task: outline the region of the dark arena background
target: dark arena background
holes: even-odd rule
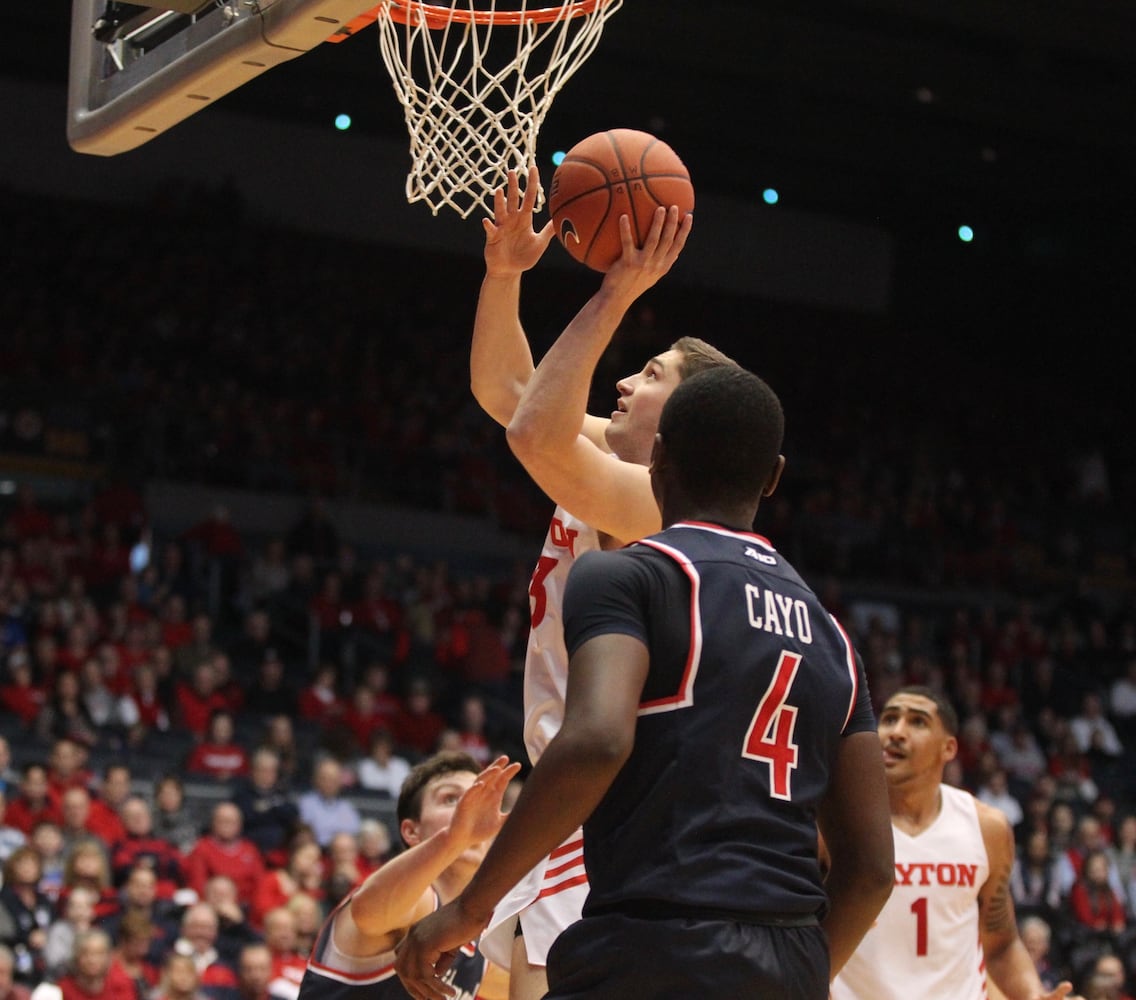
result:
[[[248,802],[247,760],[265,741],[280,740],[285,771],[272,822],[248,821],[268,872],[286,865],[317,760],[340,762],[346,803],[363,818],[366,835],[324,843],[314,909],[294,906],[301,943],[324,908],[398,847],[387,752],[412,763],[441,745],[522,756],[520,687],[531,571],[551,509],[470,395],[467,346],[482,273],[480,222],[405,204],[406,131],[371,28],[271,71],[134,151],[106,158],[72,152],[65,138],[69,29],[65,3],[6,3],[0,14],[0,725],[6,831],[48,817],[63,829],[49,890],[70,889],[68,818],[16,809],[28,764],[47,764],[52,788],[90,787],[84,827],[107,845],[98,905],[113,919],[131,859],[117,852],[123,789],[142,795],[172,847],[163,867],[165,920],[177,920],[186,888],[206,892],[193,852],[219,802]],[[1054,865],[1095,836],[1111,851],[1130,928],[1136,925],[1136,471],[1133,334],[1136,329],[1136,9],[1104,0],[798,3],[787,0],[628,0],[542,127],[539,165],[547,185],[556,153],[607,127],[641,128],[663,137],[689,165],[699,203],[684,258],[631,312],[596,373],[591,411],[611,411],[617,379],[685,333],[704,337],[770,381],[786,405],[788,471],[755,526],[796,565],[855,637],[878,703],[905,681],[942,686],[964,720],[953,781],[1010,811],[1021,846],[1044,829]],[[538,358],[600,282],[556,245],[525,280],[521,314]],[[1067,906],[1066,891],[1017,898],[1018,916],[1041,915],[1053,929],[1050,961],[1080,983],[1098,952],[1112,948],[1133,972],[1132,934],[1089,932]],[[0,923],[23,984],[54,980],[54,970]],[[264,934],[264,914],[289,899],[277,888],[244,897],[243,932]],[[181,786],[182,810],[166,814],[154,797],[168,774]]]

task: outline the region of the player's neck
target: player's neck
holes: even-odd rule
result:
[[[909,835],[916,835],[931,826],[939,816],[942,806],[942,796],[939,782],[933,784],[889,786],[889,803],[893,825]]]

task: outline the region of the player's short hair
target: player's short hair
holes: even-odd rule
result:
[[[467,753],[458,751],[444,751],[435,754],[413,767],[402,784],[396,808],[397,818],[400,824],[405,819],[420,820],[424,790],[431,781],[440,776],[452,773],[468,772],[477,775],[482,769],[475,759]]]
[[[698,338],[684,335],[671,345],[671,349],[680,353],[682,357],[678,367],[680,379],[684,380],[702,371],[719,367],[740,367],[738,363],[713,346]]]
[[[763,379],[737,365],[708,368],[684,379],[667,400],[660,417],[659,430],[678,484],[693,501],[747,502],[760,496],[776,465],[784,435],[784,414],[778,397]]]
[[[937,712],[946,732],[953,737],[957,737],[959,732],[959,722],[958,715],[950,699],[941,693],[923,685],[907,685],[898,689],[889,697],[888,701],[899,695],[908,694],[926,698],[935,704]]]

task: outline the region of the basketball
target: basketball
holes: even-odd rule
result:
[[[615,129],[589,136],[570,149],[552,177],[549,199],[549,209],[557,237],[574,259],[597,271],[606,272],[623,253],[618,222],[622,214],[628,215],[636,245],[641,247],[659,206],[677,205],[683,215],[694,209],[694,192],[688,170],[672,148],[649,133],[627,129]]]

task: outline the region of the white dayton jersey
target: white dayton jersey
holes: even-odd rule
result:
[[[557,506],[530,584],[530,631],[524,678],[525,744],[531,763],[535,764],[562,724],[568,671],[568,656],[563,635],[562,604],[567,577],[578,555],[601,548],[598,533],[594,529]],[[514,887],[499,903],[480,942],[481,951],[495,964],[509,970],[517,924],[520,920],[529,964],[545,966],[549,948],[561,931],[579,919],[589,889],[584,869],[582,829],[576,831]]]
[[[558,506],[554,512],[542,550],[530,582],[530,632],[524,674],[524,740],[531,763],[535,765],[544,749],[559,730],[563,720],[569,657],[565,647],[562,617],[562,600],[569,572],[576,558],[584,552],[599,549],[600,543],[597,531]]]
[[[896,887],[881,913],[831,987],[831,1000],[908,1000],[921,997],[937,1000],[983,1000],[987,996],[985,961],[980,939],[978,893],[989,876],[989,863],[973,796],[949,785],[941,785],[941,813],[929,827],[913,837],[894,827]]]

